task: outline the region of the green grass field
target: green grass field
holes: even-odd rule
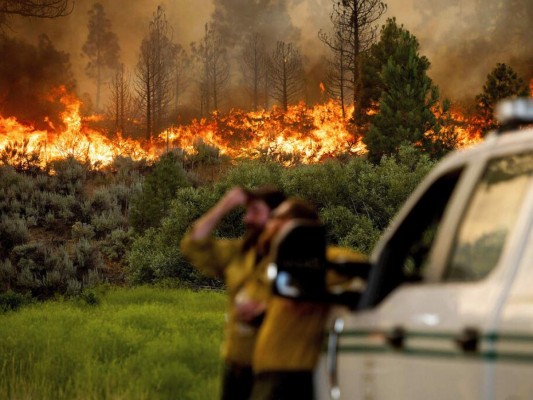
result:
[[[96,292],[97,305],[79,299],[68,301],[53,301],[26,307],[18,311],[0,314],[0,399],[173,399],[213,399],[218,397],[220,368],[219,349],[223,334],[225,294],[216,292],[195,292],[187,290],[141,287],[132,289],[112,288]]]

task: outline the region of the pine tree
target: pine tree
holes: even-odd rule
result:
[[[529,90],[527,84],[517,74],[511,67],[499,62],[492,72],[487,75],[487,79],[482,93],[476,96],[477,109],[478,113],[478,128],[483,136],[488,131],[499,128],[499,124],[494,118],[494,107],[498,101],[506,98],[522,96],[528,96]]]
[[[403,144],[415,145],[427,151],[431,149],[433,145],[430,138],[426,137],[425,133],[429,131],[438,131],[437,120],[432,110],[438,105],[439,94],[438,89],[427,75],[427,71],[430,65],[429,60],[424,56],[420,56],[418,52],[419,46],[417,39],[402,27],[397,27],[394,19],[389,19],[387,23],[391,29],[384,29],[381,33],[393,32],[394,46],[389,48],[390,54],[379,75],[382,86],[382,90],[379,102],[379,112],[374,117],[371,126],[364,139],[369,152],[369,159],[378,163],[383,155],[395,155]],[[387,42],[392,38],[386,37],[381,37]]]

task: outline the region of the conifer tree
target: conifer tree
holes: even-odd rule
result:
[[[476,96],[477,109],[478,113],[478,128],[483,136],[489,131],[498,128],[499,124],[494,118],[494,107],[498,101],[507,98],[522,96],[527,96],[529,91],[527,84],[524,81],[511,67],[503,63],[498,63],[496,67],[487,75],[487,79],[482,93]]]
[[[397,28],[395,19],[389,19],[386,26],[382,31],[382,36],[392,32],[393,37],[381,36],[385,42],[393,41],[394,46],[389,48],[390,54],[379,75],[382,87],[379,103],[379,112],[374,116],[371,126],[364,139],[369,152],[369,159],[374,162],[378,162],[385,155],[395,155],[403,144],[415,145],[427,151],[433,146],[431,139],[424,135],[429,131],[438,131],[437,120],[432,110],[438,105],[439,94],[437,88],[427,74],[430,63],[426,57],[418,54],[419,44],[416,38],[401,26]]]

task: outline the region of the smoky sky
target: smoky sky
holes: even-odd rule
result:
[[[387,11],[380,23],[384,23],[386,18],[393,17],[419,39],[421,54],[427,56],[431,63],[429,73],[444,95],[454,100],[473,97],[481,92],[488,73],[500,62],[508,63],[525,80],[533,79],[533,43],[530,32],[533,19],[533,1],[527,0],[389,0]],[[191,42],[201,40],[206,23],[216,21],[224,30],[229,42],[235,48],[248,30],[253,29],[262,33],[271,41],[281,40],[296,43],[299,47],[307,70],[320,75],[322,69],[318,66],[327,55],[327,48],[318,40],[318,31],[331,29],[330,17],[333,0],[175,0],[171,1],[139,0],[100,0],[119,40],[122,62],[133,71],[137,62],[139,46],[158,5],[163,5],[175,41],[188,50]],[[88,93],[94,96],[94,84],[85,76],[84,69],[88,59],[82,56],[81,48],[87,36],[88,11],[96,1],[90,0],[76,0],[74,10],[70,16],[49,20],[14,18],[7,35],[36,44],[40,34],[45,33],[57,49],[69,54],[79,94]]]

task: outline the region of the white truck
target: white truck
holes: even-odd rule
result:
[[[533,128],[517,126],[533,123],[533,102],[529,99],[501,103],[499,121],[513,129],[490,133],[482,143],[470,149],[452,153],[437,165],[408,200],[379,242],[369,261],[369,275],[359,301],[352,309],[342,308],[335,310],[325,350],[316,371],[317,399],[422,399],[426,400],[487,399],[510,400],[533,399]]]

